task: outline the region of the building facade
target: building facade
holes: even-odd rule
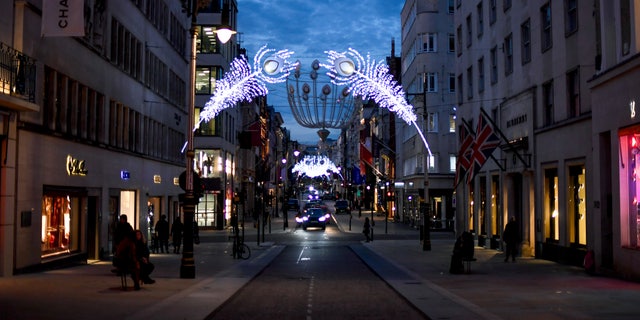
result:
[[[473,231],[482,245],[498,249],[500,236],[509,216],[516,217],[521,237],[521,254],[577,265],[581,265],[586,251],[596,238],[593,199],[593,155],[590,142],[592,111],[588,81],[595,74],[594,59],[596,52],[596,21],[593,4],[575,1],[508,1],[484,0],[472,2],[455,1],[456,74],[458,110],[456,123],[460,131],[464,125],[475,138],[476,150],[486,146],[479,129],[493,130],[500,144],[478,170],[467,172],[465,182],[457,186],[457,215],[458,231]]]
[[[418,117],[418,128],[400,121],[397,126],[396,190],[400,220],[421,225],[428,207],[432,228],[453,229],[454,208],[453,193],[455,171],[456,149],[455,119],[456,105],[455,67],[456,57],[453,45],[454,31],[453,23],[454,15],[451,1],[407,0],[401,12],[402,44],[401,82]],[[431,153],[426,148],[417,130],[422,130],[429,145]]]
[[[121,1],[117,3],[98,1],[84,1],[84,36],[41,36],[42,18],[51,13],[42,6],[43,1],[4,1],[0,6],[5,15],[0,18],[0,35],[2,64],[0,101],[2,136],[0,239],[0,274],[6,276],[51,264],[64,263],[70,260],[107,259],[112,251],[113,231],[118,215],[125,214],[133,227],[150,235],[155,221],[163,214],[171,219],[180,215],[178,177],[184,169],[184,155],[179,151],[186,140],[188,71],[188,20],[178,1]]]

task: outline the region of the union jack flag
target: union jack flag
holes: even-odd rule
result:
[[[481,112],[478,121],[475,138],[471,152],[471,165],[468,173],[467,174],[467,183],[470,184],[477,173],[486,162],[493,152],[500,144],[500,139],[489,122],[485,117],[484,113]]]
[[[464,178],[472,163],[471,152],[473,147],[474,141],[474,137],[466,124],[464,122],[459,131],[459,144],[460,148],[457,156],[456,173],[454,183],[454,189],[458,186],[459,182]]]

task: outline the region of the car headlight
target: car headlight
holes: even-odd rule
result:
[[[326,218],[325,216],[321,216],[318,220],[321,222],[323,222],[327,219]]]
[[[330,218],[330,214],[328,213],[327,214],[326,213],[324,217],[326,218],[324,219],[329,219]]]
[[[303,219],[303,221],[306,221],[310,218],[308,216],[304,216]]]

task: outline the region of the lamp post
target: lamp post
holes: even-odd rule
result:
[[[197,21],[198,10],[199,6],[207,5],[209,1],[195,0],[183,1],[184,10],[191,19],[190,35],[191,47],[189,79],[188,103],[187,104],[188,111],[186,153],[186,165],[183,204],[183,221],[184,226],[183,237],[183,253],[180,268],[180,278],[195,278],[195,268],[193,246],[193,224],[195,212],[195,208],[199,200],[194,193],[194,170],[193,170],[195,151],[194,150],[194,136],[193,129],[195,125],[195,92],[197,41],[198,36]],[[228,2],[226,0],[223,9],[223,17],[226,13],[227,21],[229,12]],[[219,36],[220,42],[225,43],[228,39],[224,40]]]
[[[286,204],[284,201],[285,201],[284,196],[286,188],[286,184],[284,183],[285,179],[281,177],[281,178],[283,182],[283,202],[282,205],[284,209],[282,210],[283,212],[283,230],[286,230],[288,227],[288,208],[286,208]],[[281,161],[284,169],[285,168],[286,169],[287,158],[283,158]],[[279,188],[278,185],[277,188]]]

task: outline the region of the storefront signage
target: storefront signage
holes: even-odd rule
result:
[[[122,170],[120,173],[122,181],[123,180],[129,180],[130,178],[130,172],[126,170]]]
[[[509,128],[513,126],[527,122],[527,114],[522,114],[511,119],[507,120],[506,125],[507,128]]]
[[[85,166],[85,160],[80,160],[74,158],[70,155],[67,156],[66,164],[66,168],[68,175],[73,176],[73,175],[78,176],[85,176],[88,172],[88,171]]]
[[[633,119],[636,117],[635,102],[635,100],[631,100],[629,104],[630,112],[630,118]]]
[[[153,178],[154,183],[156,184],[160,184],[161,182],[161,176],[159,175],[154,175]]]
[[[173,179],[173,183],[174,185],[179,186],[179,179],[178,177],[174,177]]]

